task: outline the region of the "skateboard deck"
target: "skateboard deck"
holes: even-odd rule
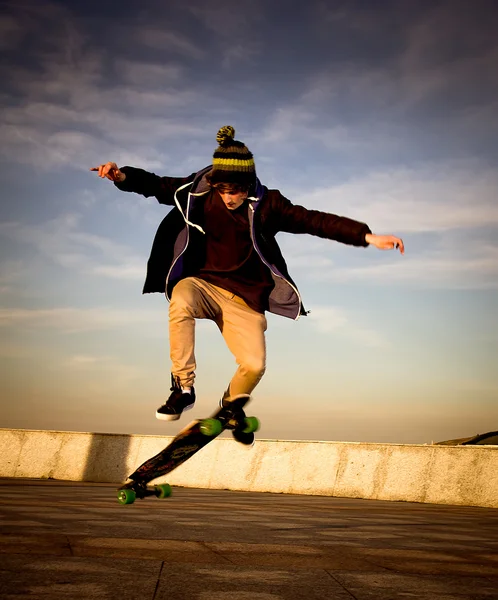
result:
[[[250,395],[242,394],[233,398],[228,405],[220,408],[210,418],[194,420],[179,432],[169,445],[156,455],[147,460],[129,476],[130,481],[126,483],[118,489],[118,501],[122,504],[132,504],[136,498],[143,498],[147,496],[155,496],[159,498],[164,498],[171,495],[171,486],[167,484],[159,484],[151,488],[146,485],[155,479],[172,471],[182,464],[227,429],[238,430],[248,433],[253,433],[259,429],[259,420],[255,417],[246,417],[243,408],[251,399]]]

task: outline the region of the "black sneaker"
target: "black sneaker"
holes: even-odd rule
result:
[[[234,429],[232,432],[234,439],[240,443],[246,446],[252,446],[255,441],[255,436],[253,432],[249,433],[246,433],[239,429]]]
[[[171,421],[179,419],[183,412],[192,408],[195,403],[195,389],[192,387],[190,392],[183,392],[178,378],[172,375],[171,378],[172,384],[171,393],[166,403],[157,409],[156,414],[156,419]]]
[[[240,428],[236,428],[232,430],[232,434],[235,440],[242,444],[246,446],[252,446],[255,441],[255,436],[253,432],[249,433],[244,433]],[[229,388],[227,388],[219,402],[220,407],[228,407],[230,404],[230,395]],[[243,422],[246,415],[243,409],[238,410],[236,415],[237,421]]]

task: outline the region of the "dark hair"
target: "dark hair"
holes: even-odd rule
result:
[[[213,172],[208,172],[205,176],[207,182],[210,187],[215,188],[221,185],[225,185],[238,192],[242,192],[249,191],[252,187],[249,182],[230,181],[231,177],[229,176],[224,180],[219,180],[219,178],[213,178]]]

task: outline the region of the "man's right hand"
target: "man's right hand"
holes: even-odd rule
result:
[[[108,179],[114,182],[123,182],[126,178],[126,174],[120,171],[116,163],[112,162],[108,162],[97,167],[91,168],[90,171],[94,171],[98,172],[99,177]]]

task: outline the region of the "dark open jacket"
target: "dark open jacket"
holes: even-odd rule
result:
[[[125,182],[115,184],[120,190],[138,193],[146,197],[155,196],[160,203],[176,207],[168,213],[159,226],[152,247],[147,267],[147,274],[143,292],[165,292],[169,300],[175,283],[194,273],[202,266],[204,237],[201,230],[203,221],[203,197],[210,189],[204,175],[211,170],[210,166],[185,178],[162,177],[134,167],[124,167],[120,170],[126,174]],[[368,246],[364,236],[371,232],[367,225],[351,219],[294,205],[277,190],[269,190],[258,181],[247,202],[251,237],[255,248],[263,262],[270,268],[275,284],[269,299],[269,312],[295,319],[306,313],[298,290],[290,275],[275,237],[278,232],[304,233],[356,246]]]

